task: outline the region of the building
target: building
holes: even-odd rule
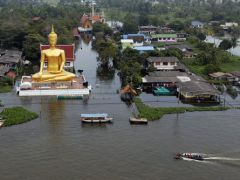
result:
[[[221,27],[225,30],[227,30],[234,27],[238,27],[238,23],[234,22],[227,22],[224,24],[220,25],[220,27]]]
[[[151,35],[151,41],[154,42],[177,42],[177,34],[153,34],[155,35]]]
[[[21,61],[22,53],[21,51],[15,50],[3,50],[1,51],[0,52],[0,66],[4,66],[13,67],[11,68],[16,67],[17,64]]]
[[[191,22],[191,27],[194,28],[199,28],[199,29],[203,28],[204,24],[204,23],[200,21],[195,20]]]
[[[148,35],[155,34],[157,31],[158,27],[150,25],[148,26],[141,26],[137,27],[139,28],[139,33],[142,34]]]
[[[133,48],[133,45],[134,43],[132,39],[121,39],[121,43],[122,47],[123,50],[127,48]]]
[[[154,47],[152,46],[136,46],[132,48],[140,52],[141,53],[147,52],[150,51],[154,51]]]
[[[132,45],[135,46],[143,46],[146,41],[148,41],[148,38],[143,34],[125,34],[124,36],[123,34],[123,39],[132,39],[134,44]]]
[[[177,41],[186,41],[187,37],[189,37],[189,34],[185,33],[177,33]]]
[[[80,26],[78,27],[78,31],[81,32],[91,32],[93,27],[92,26],[91,20],[90,19],[88,15],[87,14],[83,14],[83,15],[80,20]]]
[[[75,49],[75,45],[73,44],[71,45],[56,45],[56,48],[61,49],[65,51],[65,55],[66,61],[64,67],[65,68],[73,68],[74,66],[75,57],[74,53]],[[43,50],[48,49],[51,47],[48,45],[42,45],[41,43],[40,48],[41,52]],[[47,62],[45,62],[44,65],[45,69],[47,66]]]
[[[178,65],[179,64],[179,60],[175,57],[151,57],[147,58],[148,65],[154,65],[152,66],[158,70],[167,70],[167,71],[171,70],[175,70],[175,69]]]

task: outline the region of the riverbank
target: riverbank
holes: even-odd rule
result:
[[[3,110],[0,114],[0,116],[4,121],[3,127],[4,126],[10,126],[20,124],[36,119],[38,116],[38,114],[34,112],[29,111],[25,109],[22,107],[13,107],[11,108],[7,108]]]
[[[183,113],[187,112],[204,111],[222,111],[230,109],[229,107],[216,106],[208,107],[163,107],[157,108],[151,107],[143,103],[139,98],[135,98],[135,103],[140,115],[142,118],[146,118],[149,120],[157,120],[163,117],[164,115],[169,114]]]

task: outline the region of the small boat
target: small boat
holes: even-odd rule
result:
[[[181,160],[185,158],[190,159],[201,161],[203,161],[205,157],[204,156],[203,154],[197,153],[177,153],[175,157],[174,158],[178,160]]]
[[[97,114],[81,114],[81,116],[80,120],[85,123],[107,123],[112,122],[113,118],[109,117],[108,114],[104,113],[100,114],[101,113]]]
[[[149,121],[145,118],[142,118],[130,117],[129,120],[131,124],[147,124],[148,122]]]

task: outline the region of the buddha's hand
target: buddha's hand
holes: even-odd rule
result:
[[[42,71],[40,71],[39,74],[40,77],[42,77]]]

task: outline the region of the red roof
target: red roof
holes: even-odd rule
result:
[[[16,77],[16,73],[12,71],[10,71],[6,73],[6,76],[11,77],[9,78],[15,79]]]
[[[103,19],[102,18],[100,15],[93,15],[92,17],[92,21],[99,22]]]
[[[38,21],[42,18],[37,16],[36,16],[31,18],[33,19],[31,20],[36,21]]]
[[[56,48],[61,49],[65,51],[65,56],[67,61],[74,61],[75,59],[74,51],[75,47],[75,45],[73,44],[71,45],[56,45]],[[40,50],[42,50],[49,49],[50,47],[50,45],[40,45]]]

